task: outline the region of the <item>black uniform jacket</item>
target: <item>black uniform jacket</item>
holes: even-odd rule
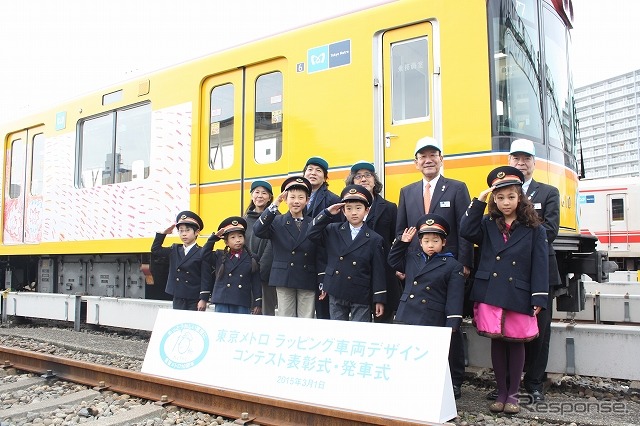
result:
[[[242,250],[238,257],[230,255],[230,251],[220,250],[215,250],[212,255],[212,262],[215,266],[216,272],[216,280],[214,286],[212,297],[212,303],[228,304],[248,307],[250,308],[262,305],[262,291],[259,268],[254,272],[252,272],[252,255],[245,250]],[[222,270],[221,274],[217,273]]]
[[[463,237],[480,246],[480,259],[474,280],[470,297],[472,301],[480,302],[529,315],[533,315],[533,306],[546,307],[548,294],[548,274],[541,272],[548,270],[548,244],[544,227],[538,226],[532,228],[520,225],[515,228],[506,242],[493,219],[487,215],[483,217],[486,204],[474,198],[461,222],[460,232]]]
[[[325,211],[314,218],[307,237],[312,241],[326,248],[327,254],[327,263],[323,285],[323,290],[337,298],[360,304],[381,303],[386,303],[386,288],[383,241],[382,237],[363,224],[355,239],[352,240],[351,230],[348,222],[338,223],[331,223],[334,217]]]
[[[340,202],[340,199],[337,195],[330,191],[325,183],[317,190],[312,203],[307,210],[306,208],[304,214],[312,219],[322,212],[324,211],[324,209],[332,205]],[[342,215],[335,215],[331,221],[338,222],[342,220]]]
[[[165,292],[175,297],[187,299],[208,301],[210,296],[213,285],[213,278],[211,274],[211,270],[210,256],[197,244],[191,248],[186,256],[184,254],[184,249],[182,244],[173,244],[169,247],[162,247],[166,234],[157,233],[152,246],[151,251],[154,256],[165,257],[169,259],[170,265],[166,288]]]
[[[289,212],[279,216],[267,209],[261,215],[254,225],[254,234],[259,237],[272,240],[273,260],[269,281],[269,286],[284,287],[316,291],[318,282],[317,269],[317,254],[316,245],[307,239],[307,232],[311,219],[305,216],[299,230],[293,218]]]
[[[559,232],[560,207],[560,201],[559,192],[556,187],[546,184],[538,182],[532,179],[527,190],[526,195],[533,205],[536,211],[543,222],[542,225],[545,229],[549,246],[549,286],[559,286],[561,283],[555,251],[552,244]]]
[[[450,327],[457,330],[461,324],[463,308],[465,278],[463,272],[463,265],[451,256],[435,254],[426,262],[426,255],[421,251],[410,250],[408,255],[407,250],[410,244],[397,239],[394,243],[389,254],[389,264],[396,270],[406,274],[405,286],[396,315],[396,321],[411,325],[442,326]]]
[[[395,238],[396,223],[397,217],[397,205],[385,199],[379,195],[376,195],[365,221],[368,227],[373,230],[383,238],[385,259],[388,255],[392,244]],[[387,288],[387,301],[385,305],[385,311],[389,310],[391,312],[397,310],[401,292],[401,286],[399,281],[395,274],[395,270],[385,261],[385,268]]]
[[[441,175],[434,190],[430,205],[429,213],[435,213],[445,218],[451,227],[446,240],[448,244],[443,248],[443,252],[451,252],[460,263],[471,268],[473,264],[473,245],[459,235],[459,229],[460,221],[470,201],[469,193],[465,183],[452,179],[448,179]],[[399,239],[406,228],[415,226],[419,218],[425,214],[423,198],[423,180],[401,188],[396,227],[396,238]],[[412,242],[410,248],[419,249],[417,235]]]

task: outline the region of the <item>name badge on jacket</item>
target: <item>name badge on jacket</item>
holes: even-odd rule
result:
[[[534,205],[533,205],[535,210],[539,210],[543,208],[542,207],[541,203],[534,203]]]
[[[450,201],[441,201],[440,203],[440,207],[443,208],[450,208]]]

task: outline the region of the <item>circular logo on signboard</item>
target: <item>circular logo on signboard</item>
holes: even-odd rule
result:
[[[167,331],[160,342],[160,356],[163,362],[172,369],[182,370],[192,368],[202,361],[208,351],[209,343],[209,339],[205,330],[197,324],[189,323],[183,323],[176,325]]]

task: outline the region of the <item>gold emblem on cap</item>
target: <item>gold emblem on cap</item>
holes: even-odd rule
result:
[[[427,219],[425,223],[430,226],[434,224],[436,222],[432,219]]]
[[[236,220],[234,220],[230,223],[235,226],[239,225],[238,224],[238,221]]]
[[[301,178],[297,178],[296,181],[298,183],[303,183],[303,180]]]
[[[498,178],[504,178],[505,176],[505,172],[499,172],[497,175]]]
[[[187,219],[187,216],[183,214],[180,219],[182,220]]]
[[[350,195],[351,194],[356,194],[357,192],[358,191],[354,188],[352,188],[348,191]]]

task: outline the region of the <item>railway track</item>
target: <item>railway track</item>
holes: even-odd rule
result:
[[[173,380],[122,369],[12,348],[0,346],[0,366],[40,374],[45,376],[50,375],[68,381],[93,387],[93,392],[105,390],[126,394],[156,402],[157,407],[172,405],[189,409],[218,415],[235,420],[235,424],[254,424],[280,426],[305,425],[339,426],[348,425],[424,425],[433,423],[411,422],[360,413],[273,399],[263,396],[241,393]],[[1,410],[0,417],[4,417]]]

